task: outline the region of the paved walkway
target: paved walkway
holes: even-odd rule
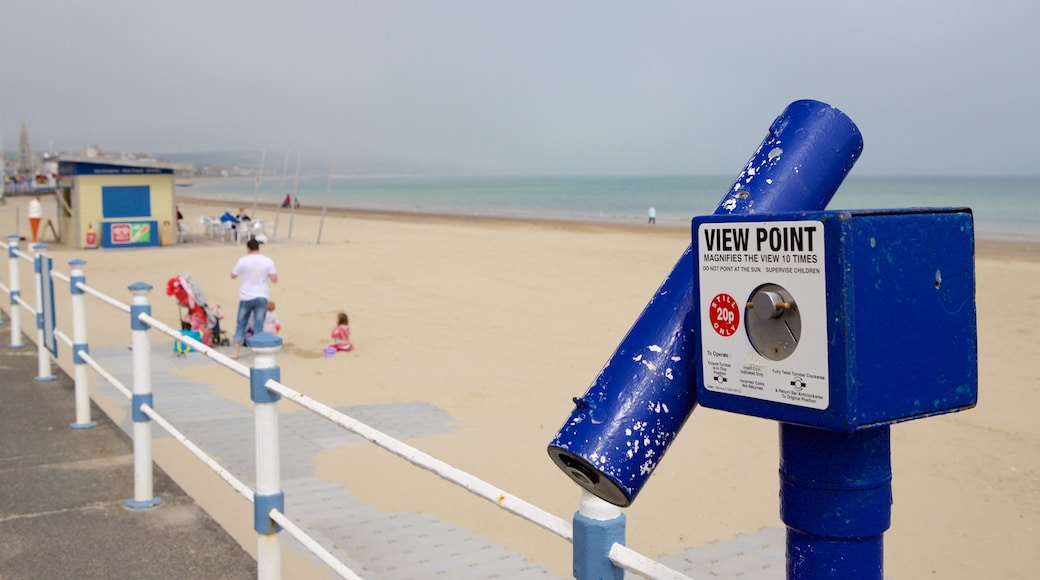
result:
[[[91,413],[98,426],[88,429],[70,429],[75,417],[73,382],[60,372],[54,381],[37,382],[36,345],[25,340],[26,348],[11,349],[9,322],[5,315],[0,328],[0,578],[7,580],[75,577],[79,578],[256,579],[256,562],[159,468],[154,471],[154,491],[163,500],[159,507],[144,511],[130,511],[123,504],[134,496],[132,441],[95,406]]]
[[[322,419],[305,412],[280,415],[281,478],[286,497],[286,512],[317,541],[364,578],[395,580],[421,577],[539,579],[552,577],[543,568],[519,555],[428,514],[379,510],[358,501],[342,486],[316,476],[316,454],[363,440]],[[217,395],[211,385],[192,382],[176,371],[189,366],[217,364],[202,355],[174,356],[167,345],[153,345],[152,378],[157,410],[203,450],[220,449],[219,462],[250,487],[254,485],[253,416],[252,409]],[[32,469],[31,463],[17,458],[45,453],[32,447],[8,449],[8,430],[25,445],[49,445],[77,466],[98,456],[93,447],[75,448],[81,434],[102,430],[70,431],[67,424],[73,415],[71,381],[63,376],[57,383],[35,383],[32,378],[36,373],[35,345],[22,350],[0,352],[3,376],[15,378],[12,393],[3,388],[0,425],[0,472],[6,484],[9,473],[19,476]],[[772,528],[658,558],[664,563],[695,578],[734,577],[764,580],[784,578],[784,539],[782,529]],[[443,432],[460,427],[445,411],[422,401],[402,404],[344,407],[337,409],[401,440]],[[183,503],[200,512],[166,477],[155,489],[165,504],[152,512],[130,513],[120,506],[132,493],[132,464],[129,440],[111,434],[132,429],[129,418],[115,427],[95,408],[94,415],[110,438],[122,442],[115,466],[106,466],[121,481],[103,487],[121,490],[110,493],[111,509],[123,517],[160,518]],[[0,579],[21,578],[8,566],[23,561],[7,554],[9,540],[28,545],[10,525],[9,509],[23,500],[0,488]],[[125,384],[131,384],[131,358],[125,346],[91,348],[91,355]],[[40,405],[34,398],[46,398],[49,404],[64,404],[62,409],[49,409],[44,437],[24,423],[32,421],[18,409]],[[193,577],[238,578],[201,556]],[[224,535],[222,542],[204,541],[211,553],[226,549],[230,561],[240,560],[244,552]],[[49,482],[60,496],[87,495],[75,482]],[[101,379],[93,382],[97,393],[122,399],[119,392]],[[82,545],[86,551],[92,542],[71,533],[69,538],[55,544]],[[289,534],[283,534],[283,549],[306,552]],[[255,564],[251,560],[243,566],[242,577],[255,576]],[[74,570],[75,558],[66,558],[62,576]],[[139,542],[145,534],[136,529],[124,531]],[[81,577],[111,577],[109,573],[86,574],[77,569]],[[176,545],[177,539],[155,540],[156,545]],[[88,509],[95,501],[86,496],[79,501]],[[161,428],[154,428],[154,437],[168,437]],[[197,513],[209,527],[215,527],[204,513]],[[19,361],[19,367],[7,369],[7,360]],[[32,491],[39,483],[14,486]],[[180,577],[164,569],[163,579]],[[147,574],[126,573],[128,577],[153,577]],[[24,570],[33,570],[27,559]]]

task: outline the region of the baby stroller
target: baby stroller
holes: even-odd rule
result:
[[[230,346],[231,342],[229,336],[221,327],[221,321],[223,317],[220,305],[214,305],[212,311],[215,322],[212,331],[212,340],[215,346]]]
[[[199,331],[202,343],[208,346],[227,346],[231,343],[225,332],[221,331],[219,307],[211,308],[202,292],[191,280],[189,274],[184,273],[168,280],[166,292],[168,296],[173,296],[181,307],[181,324],[182,330]]]

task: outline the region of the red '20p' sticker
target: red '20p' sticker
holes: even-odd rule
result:
[[[719,335],[726,337],[733,335],[736,331],[738,327],[740,319],[740,310],[736,301],[733,297],[724,293],[715,296],[712,300],[709,307],[709,315],[712,327]]]

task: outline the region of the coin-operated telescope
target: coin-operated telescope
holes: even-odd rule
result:
[[[705,406],[780,422],[780,515],[787,527],[787,576],[795,578],[883,578],[882,537],[892,519],[890,424],[972,408],[977,402],[977,334],[975,302],[973,219],[968,208],[930,208],[823,211],[863,148],[858,129],[840,111],[816,101],[796,101],[774,121],[767,136],[713,215],[693,219],[693,241],[585,395],[574,399],[575,410],[548,447],[550,456],[576,483],[602,499],[624,508],[636,497],[698,402]]]
[[[574,410],[547,448],[551,459],[572,479],[594,495],[621,507],[629,506],[637,496],[697,404],[694,380],[698,354],[693,338],[700,327],[696,317],[693,288],[695,259],[692,245],[685,251],[584,396],[574,398]],[[790,104],[772,123],[765,138],[718,205],[714,215],[767,215],[788,211],[811,211],[824,209],[860,155],[863,145],[861,134],[853,122],[841,111],[819,101],[801,100]]]

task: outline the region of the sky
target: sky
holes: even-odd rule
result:
[[[631,174],[736,175],[761,142],[772,120],[796,99],[819,99],[845,112],[861,130],[866,146],[853,175],[1040,176],[1034,145],[1040,130],[1040,2],[1029,0],[732,1],[534,0],[507,2],[488,0],[296,0],[289,2],[186,0],[52,0],[45,3],[15,0],[1,8],[4,82],[0,91],[0,132],[6,152],[16,151],[23,121],[34,150],[74,151],[89,144],[108,151],[164,153],[235,150],[265,154],[268,166],[282,166],[288,150],[311,162],[348,170],[380,165],[435,172],[558,175]]]

